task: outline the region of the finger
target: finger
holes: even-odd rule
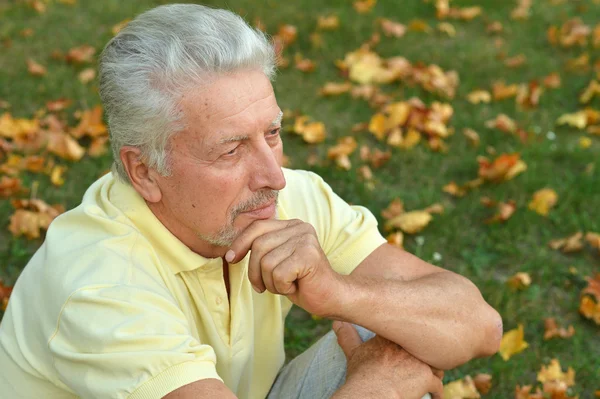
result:
[[[280,230],[303,223],[302,221],[295,219],[286,221],[270,219],[264,220],[257,220],[253,222],[244,230],[240,234],[234,241],[225,255],[225,260],[230,263],[236,263],[243,259],[251,248],[255,239],[269,232]]]
[[[432,399],[443,399],[444,396],[443,391],[443,384],[441,379],[434,375],[431,375],[430,384],[428,390],[428,391],[431,395]]]
[[[433,367],[431,367],[431,369],[434,375],[439,378],[442,379],[443,379],[444,375],[444,371]]]
[[[262,279],[267,290],[277,294],[287,295],[295,292],[295,282],[298,277],[298,271],[299,265],[297,257],[293,256],[295,252],[296,246],[292,239],[274,249],[263,257],[261,261],[260,267]]]
[[[251,246],[251,253],[248,266],[248,276],[252,285],[258,293],[262,292],[268,287],[263,278],[263,257],[278,247],[287,244],[295,236],[302,234],[306,229],[303,225],[311,226],[306,223],[300,223],[278,230],[268,232],[255,239]],[[275,263],[273,262],[278,259],[274,259],[268,264],[271,264],[270,271],[274,269],[279,262]],[[288,250],[287,256],[278,258],[281,261],[290,255]],[[267,279],[271,280],[270,275]]]
[[[362,344],[362,341],[358,333],[354,327],[349,323],[338,321],[333,322],[333,329],[337,337],[338,344],[342,349],[345,355],[348,361],[356,348]]]

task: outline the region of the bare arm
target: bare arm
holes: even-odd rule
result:
[[[193,382],[177,389],[174,391],[163,397],[163,399],[210,399],[215,398],[232,399],[236,398],[235,394],[222,382],[219,379],[205,379]]]
[[[385,243],[363,261],[345,281],[347,295],[342,295],[343,301],[339,306],[340,312],[334,318],[361,325],[400,345],[417,358],[438,369],[450,369],[477,357],[493,355],[498,349],[502,334],[502,321],[498,313],[485,302],[476,286],[464,277],[429,264],[406,252]]]

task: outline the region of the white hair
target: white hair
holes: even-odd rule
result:
[[[132,21],[107,44],[101,55],[99,65],[100,96],[105,108],[109,129],[114,160],[113,172],[125,182],[131,183],[119,155],[122,146],[134,146],[140,148],[142,159],[148,167],[154,168],[163,176],[171,175],[168,143],[173,134],[185,128],[177,102],[185,90],[196,85],[208,83],[220,74],[246,69],[261,69],[270,80],[275,76],[275,54],[272,44],[264,33],[251,27],[239,16],[229,11],[191,4],[173,4],[158,7],[143,13]]]

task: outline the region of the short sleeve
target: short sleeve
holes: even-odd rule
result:
[[[147,289],[128,285],[112,285],[81,288],[73,293],[65,303],[59,317],[56,331],[47,343],[54,359],[54,364],[62,382],[83,398],[160,398],[180,387],[201,379],[214,378],[221,380],[216,371],[216,356],[212,348],[199,342],[191,334],[184,316],[173,299]]]
[[[288,179],[290,184],[296,184],[299,192],[290,199],[291,210],[290,214],[310,223],[314,226],[323,249],[327,255],[333,269],[342,274],[349,274],[369,255],[386,241],[377,228],[377,221],[373,214],[366,208],[362,206],[352,206],[339,197],[323,179],[315,173],[303,171],[288,171],[297,175],[291,179]]]

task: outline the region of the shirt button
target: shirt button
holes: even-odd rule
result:
[[[219,307],[222,303],[222,301],[221,297],[217,296],[215,302],[216,300],[216,303]]]

